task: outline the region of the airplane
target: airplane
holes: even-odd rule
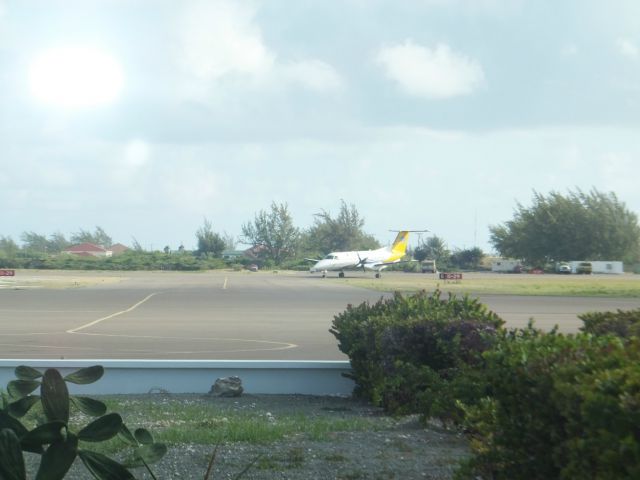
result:
[[[328,271],[339,271],[338,276],[342,279],[345,275],[344,270],[349,269],[357,269],[362,268],[363,271],[372,270],[376,272],[375,278],[380,278],[382,270],[386,268],[390,265],[408,262],[401,259],[405,256],[410,232],[426,232],[427,230],[403,230],[398,233],[391,247],[384,247],[374,250],[336,252],[332,252],[321,259],[305,259],[311,261],[316,262],[310,269],[310,273],[321,272],[324,279]]]

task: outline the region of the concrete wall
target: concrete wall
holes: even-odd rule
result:
[[[105,374],[98,382],[87,385],[68,385],[71,392],[87,394],[134,394],[160,390],[172,393],[207,393],[217,378],[235,375],[241,378],[245,393],[254,394],[301,394],[324,395],[351,395],[354,385],[353,381],[341,375],[351,371],[349,362],[343,361],[213,361],[119,360],[18,360],[0,360],[0,387],[4,388],[9,381],[15,379],[14,370],[17,365],[27,365],[42,371],[48,368],[57,368],[64,375],[81,368],[99,364],[105,368]]]

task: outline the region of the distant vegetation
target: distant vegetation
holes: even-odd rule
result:
[[[262,268],[307,269],[310,263],[304,258],[320,258],[332,251],[365,250],[381,247],[379,242],[364,230],[365,221],[353,204],[347,204],[343,199],[337,216],[323,210],[314,215],[314,223],[307,230],[296,227],[287,204],[272,202],[268,209],[258,211],[253,219],[241,225],[242,235],[237,240],[223,232],[216,232],[212,221],[205,218],[203,225],[195,233],[198,248],[189,252],[181,245],[176,249],[167,245],[160,251],[145,251],[135,239],[127,252],[110,258],[77,256],[63,253],[66,248],[81,243],[89,243],[108,248],[112,245],[112,238],[98,225],[94,231],[80,230],[67,238],[60,231],[47,236],[31,231],[22,233],[20,245],[10,237],[0,235],[0,268],[91,269],[116,270],[196,270],[243,266],[254,263]],[[635,264],[640,260],[640,228],[636,214],[628,210],[613,193],[601,193],[594,189],[588,195],[578,190],[565,196],[555,192],[545,196],[534,192],[533,204],[529,209],[517,204],[513,219],[499,225],[490,227],[491,243],[500,255],[521,260],[532,267],[550,267],[557,261],[580,260],[623,260],[627,266]],[[485,253],[479,248],[449,248],[444,238],[433,235],[419,240],[417,246],[407,254],[417,260],[434,260],[440,271],[462,270],[471,271],[486,268]],[[418,263],[408,263],[393,268],[419,272]],[[236,252],[237,244],[243,249]]]
[[[534,192],[533,205],[528,209],[518,203],[514,214],[514,218],[502,225],[490,227],[491,243],[502,256],[520,259],[533,266],[542,266],[554,262],[572,260],[621,260],[627,263],[637,262],[640,258],[640,228],[637,215],[627,209],[623,202],[619,201],[614,193],[603,193],[594,189],[587,194],[579,190],[565,195],[552,191],[547,196]]]

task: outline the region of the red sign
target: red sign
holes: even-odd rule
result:
[[[15,270],[1,269],[0,270],[0,276],[15,276]]]
[[[444,280],[462,280],[464,274],[460,273],[440,273],[439,275],[439,279]]]

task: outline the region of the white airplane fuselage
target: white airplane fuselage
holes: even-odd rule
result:
[[[391,263],[398,262],[403,255],[394,254],[387,246],[376,250],[332,252],[312,266],[310,270],[311,273],[333,271],[342,271],[347,269],[364,268],[369,270],[380,271]]]

